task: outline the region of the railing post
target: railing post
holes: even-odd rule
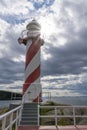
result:
[[[23,103],[21,106],[21,109],[19,109],[19,118],[18,123],[20,126],[21,116],[23,107]]]
[[[55,106],[55,126],[57,126],[57,108]]]
[[[6,122],[6,117],[4,117],[2,121],[2,130],[6,129],[5,128]]]
[[[18,120],[19,122],[18,118],[19,110],[17,110],[16,115],[16,121],[15,128],[16,126],[15,130],[17,130],[18,124]]]
[[[40,116],[40,107],[38,103],[38,127],[40,124],[40,118],[39,120]]]
[[[12,103],[13,93],[12,91],[11,93],[11,100],[10,105]]]
[[[75,111],[75,107],[73,105],[73,114],[74,126],[76,126],[76,122]]]
[[[40,99],[38,95],[38,104],[39,106],[39,101]],[[38,90],[34,91],[37,92],[37,91]]]
[[[10,130],[12,130],[12,126],[13,116],[13,111],[10,116]]]

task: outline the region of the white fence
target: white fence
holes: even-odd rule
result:
[[[76,126],[76,118],[87,118],[87,113],[85,114],[80,114],[82,115],[76,114],[76,109],[83,109],[83,108],[87,110],[87,106],[40,106],[39,104],[38,108],[39,114],[38,118],[39,120],[38,119],[39,123],[38,123],[40,126],[40,118],[54,118],[55,120],[55,126],[59,125],[58,124],[58,119],[61,118],[73,118],[73,125]],[[51,114],[47,115],[40,115],[40,108],[47,109],[45,108],[54,110],[54,114],[49,115]],[[72,109],[72,114],[58,114],[58,109],[64,109],[67,108],[67,110],[70,109]]]
[[[1,126],[0,130],[12,130],[13,124],[15,128],[15,130],[17,130],[18,122],[20,121],[21,111],[22,106],[20,106],[16,108],[0,116],[0,124],[1,124],[0,128]]]
[[[87,106],[42,106],[38,105],[38,123],[39,127],[41,125],[40,118],[54,118],[55,122],[55,126],[59,125],[58,124],[58,119],[61,118],[73,118],[73,124],[74,126],[78,125],[76,123],[76,118],[87,118]],[[17,128],[19,124],[21,118],[21,114],[22,106],[20,106],[0,116],[0,130],[12,130],[13,126],[15,127],[15,130],[17,130]],[[54,112],[52,114],[46,115],[40,115],[40,110],[41,108],[46,109],[50,109]],[[72,110],[71,114],[60,113],[59,115],[58,110],[59,110],[61,109],[65,109],[69,110],[68,109]],[[80,114],[78,112],[78,108],[79,110],[84,109],[86,109],[86,113]]]

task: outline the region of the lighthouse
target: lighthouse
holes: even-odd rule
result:
[[[26,50],[25,67],[25,80],[23,86],[23,99],[22,97],[23,103],[35,102],[39,102],[37,101],[41,102],[42,100],[42,88],[40,79],[41,67],[41,47],[44,43],[44,40],[40,37],[41,33],[40,34],[41,28],[41,27],[39,23],[35,20],[32,20],[31,22],[27,24],[26,29],[26,30],[22,32],[22,38],[21,36],[18,40],[19,44],[24,44],[26,46]]]

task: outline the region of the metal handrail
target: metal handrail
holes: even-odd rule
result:
[[[76,118],[87,118],[87,115],[77,115],[75,114],[76,108],[80,108],[78,109],[82,108],[86,108],[87,110],[87,106],[41,106],[39,105],[38,107],[39,111],[38,109],[39,113],[39,118],[54,118],[55,120],[55,126],[57,126],[57,119],[60,118],[73,118],[73,123],[75,127],[76,125]],[[62,108],[60,109],[68,108],[72,108],[72,115],[58,115],[57,110],[57,108]],[[40,108],[53,108],[54,110],[54,116],[53,114],[51,115],[40,115]],[[38,124],[40,125],[40,121]]]
[[[1,127],[2,127],[1,130],[7,130],[11,129],[12,130],[12,127],[14,123],[16,127],[15,130],[17,130],[17,126],[19,121],[21,117],[20,116],[22,106],[20,106],[10,111],[5,113],[6,114],[0,115]],[[10,120],[8,126],[6,123],[7,119],[8,121],[8,116],[10,116]],[[14,114],[15,112],[15,118],[13,118]]]

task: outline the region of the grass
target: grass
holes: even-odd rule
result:
[[[0,108],[0,115],[4,114],[4,113],[8,112],[8,108]]]

